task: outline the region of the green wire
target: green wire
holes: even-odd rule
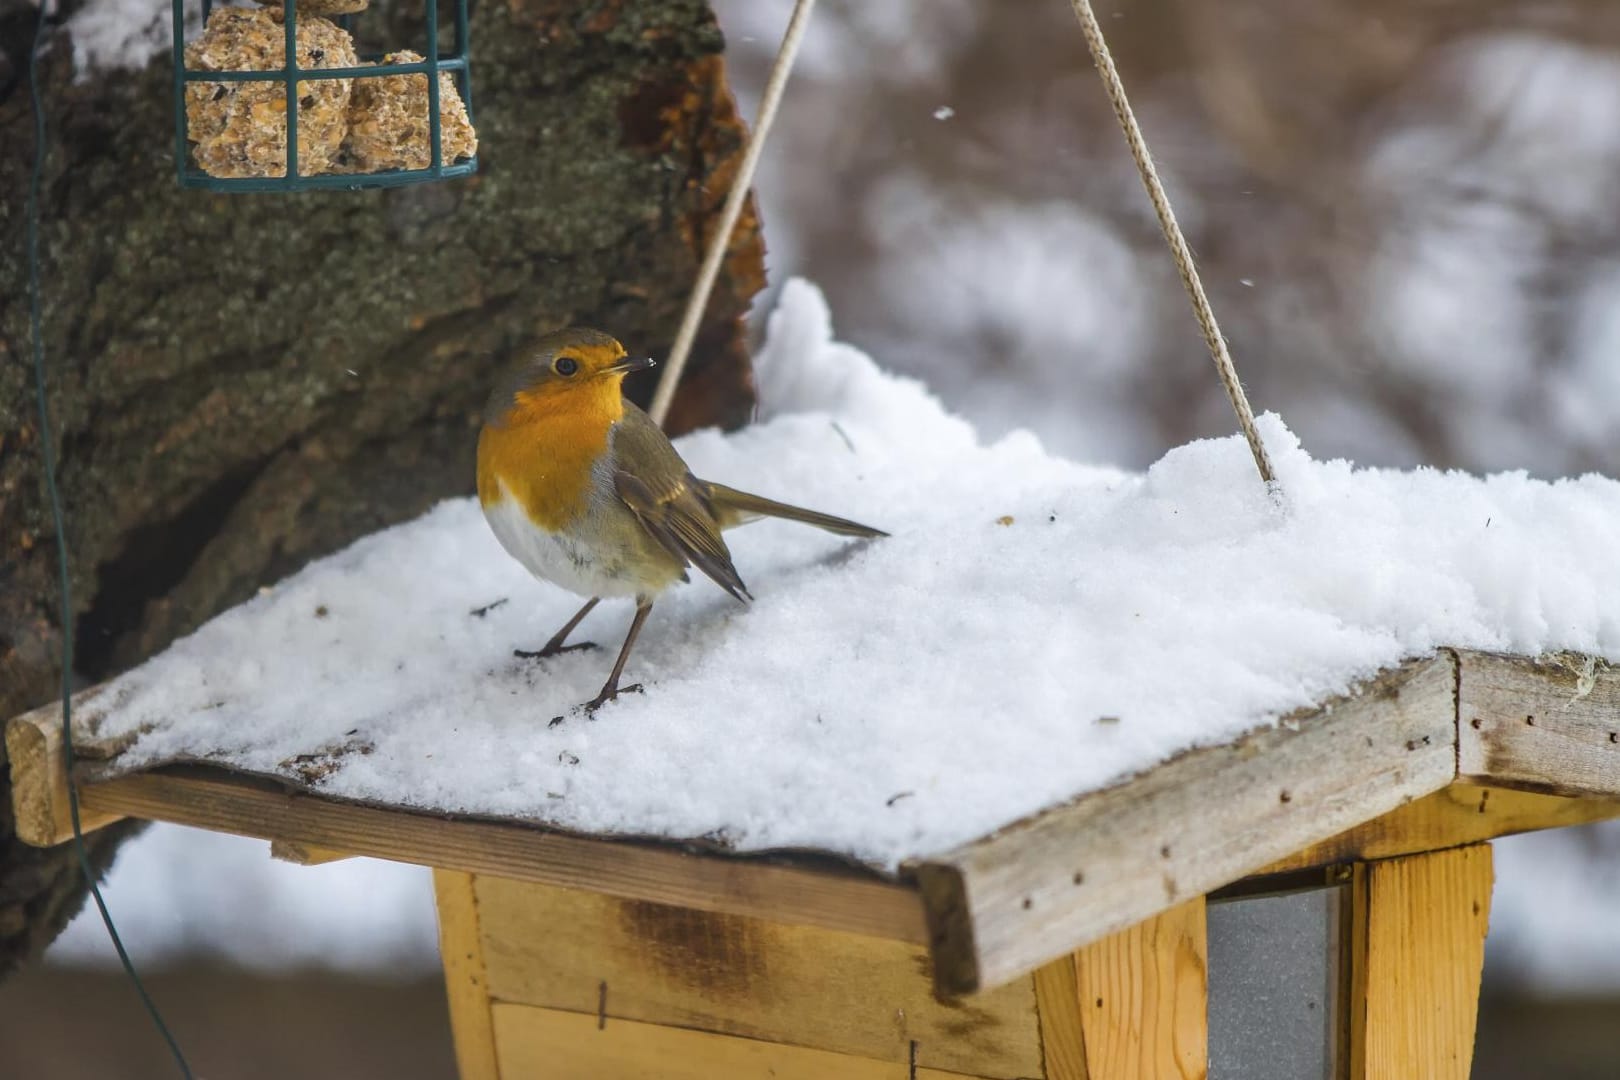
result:
[[[182,1052],[144,986],[118,934],[91,867],[83,835],[77,793],[71,779],[74,762],[71,717],[71,684],[74,648],[74,623],[65,522],[56,476],[56,462],[47,401],[42,327],[39,246],[39,197],[46,146],[45,114],[37,75],[37,59],[46,29],[48,4],[41,0],[35,36],[29,55],[28,76],[34,123],[35,142],[26,213],[31,341],[45,479],[54,526],[60,588],[62,635],[61,675],[62,733],[73,838],[80,869],[123,967],[147,1012],[167,1045],[183,1077],[189,1080],[194,1076]]]

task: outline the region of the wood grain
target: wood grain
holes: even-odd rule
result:
[[[1078,978],[1074,955],[1066,955],[1037,969],[1033,976],[1037,1006],[1045,1080],[1089,1080],[1080,1014],[1081,1006]]]
[[[1207,996],[1208,974],[1205,902],[1199,897],[1089,945],[1075,953],[1083,1039],[1089,1076],[1102,1080],[1202,1080],[1207,1074]]]
[[[1458,782],[1322,842],[1314,844],[1258,870],[1261,875],[1364,860],[1385,858],[1477,843],[1500,836],[1536,830],[1574,826],[1620,817],[1620,800],[1579,799]]]
[[[1353,901],[1351,1078],[1355,1080],[1467,1080],[1470,1070],[1492,886],[1492,859],[1488,843],[1368,863],[1358,867]]]
[[[1485,783],[1574,796],[1620,797],[1620,673],[1593,658],[1563,657],[1539,660],[1485,653],[1459,653],[1459,776]]]
[[[1454,660],[1442,656],[1401,666],[1348,698],[1230,745],[1188,753],[1141,776],[912,867],[929,912],[937,988],[945,996],[966,994],[1007,981],[1070,951],[1242,877],[1450,783],[1455,773]]]
[[[966,1001],[942,1003],[933,998],[927,951],[919,945],[744,916],[692,910],[480,875],[475,882],[483,950],[491,994],[498,1000],[723,1033],[903,1064],[914,1058],[920,1066],[1001,1078],[1037,1076],[1041,1070],[1034,991],[1028,978]]]
[[[596,1016],[500,1002],[492,1009],[502,1077],[514,1080],[760,1080],[975,1080],[970,1075],[871,1059],[720,1034],[615,1019],[599,1030]]]
[[[756,915],[774,920],[921,943],[927,939],[919,899],[912,888],[839,869],[810,869],[761,861],[688,853],[663,846],[582,838],[517,824],[451,818],[351,804],[280,788],[248,777],[197,772],[182,774],[166,772],[132,775],[83,787],[83,805],[106,814],[136,816],[268,839],[279,839],[396,861],[587,889],[608,895],[659,902],[700,910]]]
[[[479,915],[471,874],[436,869],[434,883],[439,925],[439,939],[459,1080],[501,1080],[496,1059],[490,997],[479,930]]]
[[[12,809],[18,838],[34,847],[48,847],[66,841],[73,836],[65,758],[63,753],[60,704],[56,704],[15,717],[5,725],[5,743],[10,769]],[[123,816],[86,807],[81,797],[80,820],[82,832],[90,832],[119,820]],[[75,739],[78,752],[104,753],[102,748],[92,745],[79,746]],[[75,695],[75,707],[94,695]]]
[[[937,993],[952,999],[1006,982],[1175,905],[1251,875],[1469,844],[1509,832],[1582,823],[1620,814],[1620,676],[1595,663],[1585,672],[1578,658],[1543,660],[1449,651],[1386,673],[1356,693],[1229,745],[1191,752],[1118,785],[1040,814],[956,850],[912,864],[899,882],[818,861],[762,860],[693,853],[668,845],[572,836],[517,822],[495,822],[346,803],[219,769],[174,769],[79,785],[87,829],[129,814],[270,839],[284,850],[343,852],[593,891],[611,897],[930,945]],[[19,836],[32,843],[56,843],[68,835],[57,716],[50,706],[15,719],[6,727]],[[86,756],[112,758],[116,747],[85,739]]]

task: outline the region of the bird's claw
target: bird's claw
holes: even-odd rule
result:
[[[638,683],[600,694],[590,701],[576,706],[569,713],[581,713],[588,719],[594,719],[595,712],[604,705],[614,700],[620,695],[629,693],[644,694],[644,686]],[[559,715],[551,718],[547,728],[555,728],[565,722],[567,715]]]
[[[587,717],[593,717],[595,712],[603,705],[615,699],[622,694],[633,693],[641,694],[645,692],[643,685],[638,683],[616,689],[610,692],[605,691],[589,702],[583,704],[579,707]]]
[[[525,659],[546,659],[566,652],[592,650],[599,648],[595,642],[587,641],[568,645],[554,645],[549,643],[539,650],[530,650],[514,649],[513,654],[516,658]]]

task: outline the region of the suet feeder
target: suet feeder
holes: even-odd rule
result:
[[[289,191],[389,187],[469,175],[477,170],[468,57],[468,0],[453,0],[453,33],[450,51],[441,50],[438,0],[425,1],[425,55],[406,50],[360,55],[355,48],[351,25],[368,0],[284,0],[270,7],[224,7],[202,0],[202,33],[186,44],[184,0],[173,0],[175,155],[181,186],[221,191]]]

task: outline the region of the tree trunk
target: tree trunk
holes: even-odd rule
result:
[[[483,0],[472,13],[472,81],[481,171],[464,180],[378,191],[222,195],[180,189],[174,176],[169,57],[160,55],[145,70],[74,77],[71,44],[60,31],[40,63],[49,124],[41,228],[48,391],[68,523],[81,679],[99,680],[138,661],[306,561],[472,488],[477,415],[493,373],[544,331],[573,322],[615,332],[633,352],[662,355],[672,338],[710,227],[737,166],[744,133],[724,77],[721,36],[705,0]],[[0,79],[0,355],[0,719],[56,697],[59,646],[52,527],[45,499],[29,357],[23,215],[33,140],[26,85]],[[754,398],[740,315],[763,284],[763,245],[752,209],[740,224],[672,418],[673,428],[746,423]],[[83,901],[69,846],[35,852],[11,836],[8,781],[0,774],[0,974],[43,947]],[[109,862],[120,833],[92,839],[98,866]]]

